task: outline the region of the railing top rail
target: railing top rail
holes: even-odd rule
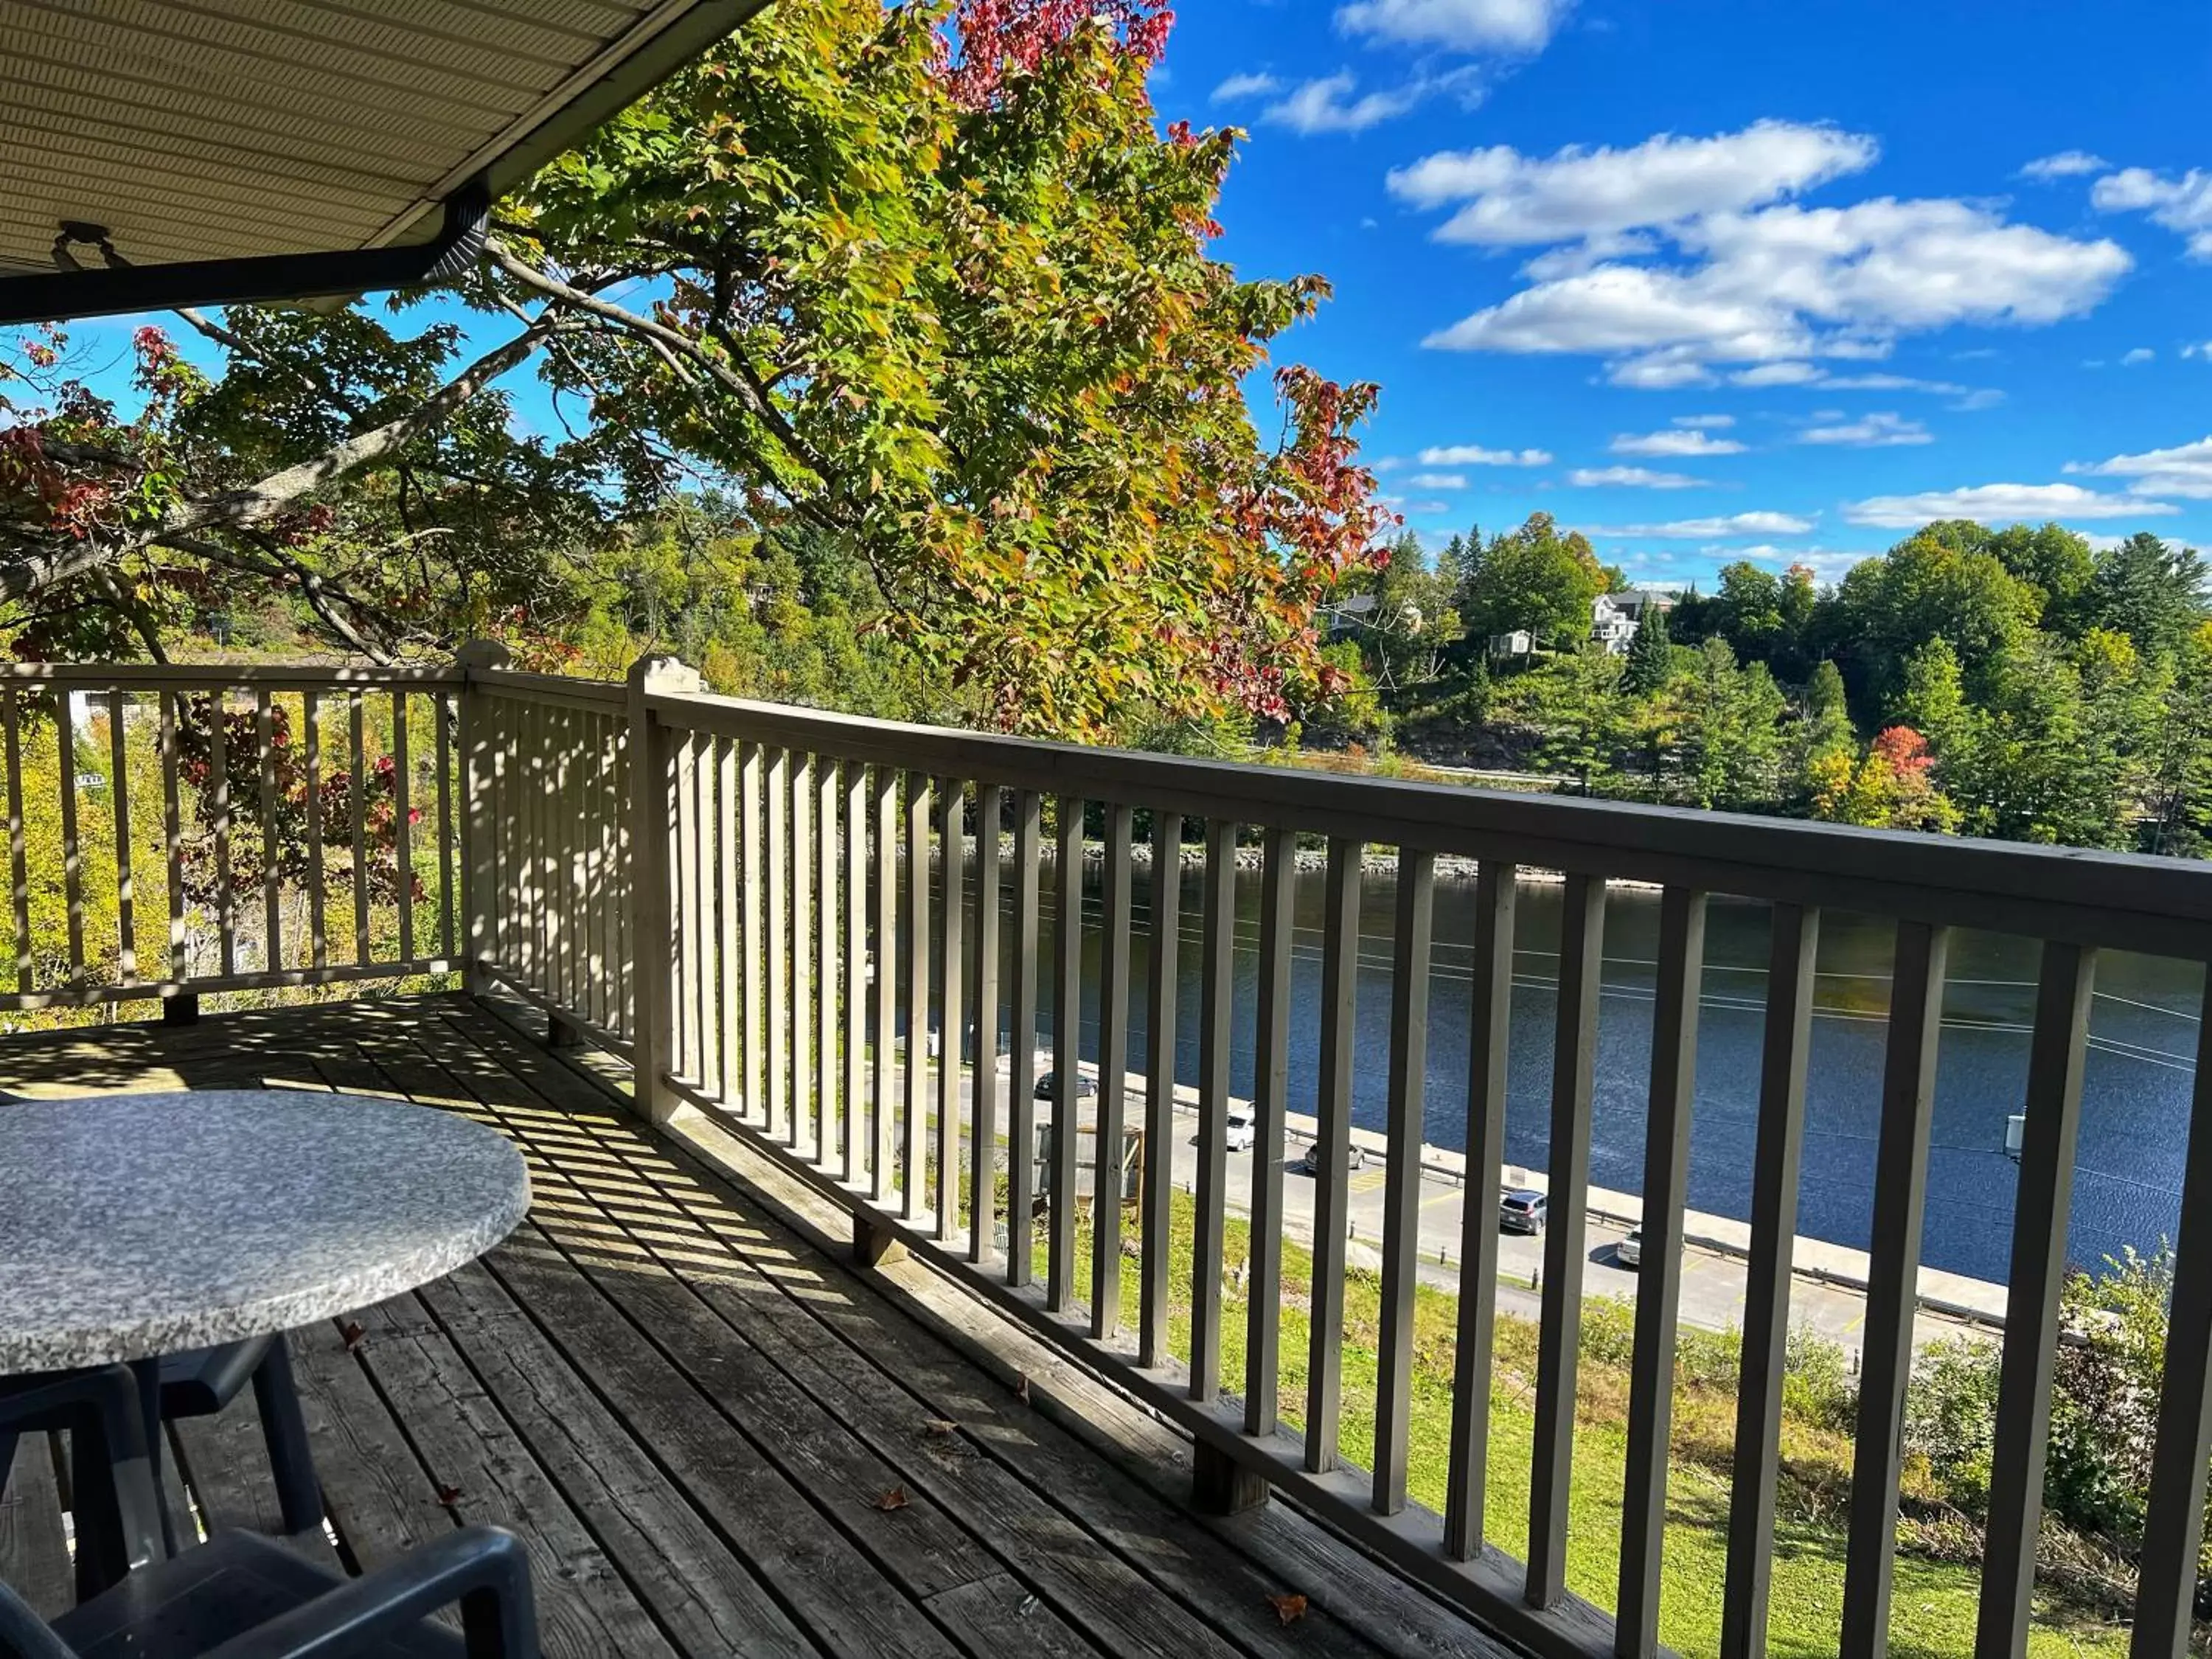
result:
[[[526,701],[552,701],[615,709],[623,708],[627,702],[627,686],[622,683],[571,678],[501,668],[473,668],[467,672],[470,685],[496,694]]]
[[[374,688],[457,689],[465,682],[461,670],[452,666],[312,665],[251,664],[64,664],[0,662],[0,684],[22,687],[60,686],[95,690],[187,690],[244,686],[280,690],[325,689],[333,686]]]
[[[1678,808],[1544,796],[1127,751],[884,721],[711,696],[647,693],[647,708],[671,725],[975,781],[1472,856],[1504,858],[1570,872],[1694,887],[1704,890],[2201,960],[2212,956],[2212,863],[1883,830]]]

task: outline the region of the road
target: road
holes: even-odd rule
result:
[[[1740,1255],[1692,1245],[1686,1248],[1679,1316],[1687,1325],[1716,1332],[1741,1328],[1747,1264]],[[1456,1295],[1464,1187],[1459,1179],[1425,1170],[1419,1203],[1421,1273],[1425,1281]],[[1840,1346],[1856,1364],[1865,1314],[1865,1296],[1855,1287],[1801,1273],[1793,1278],[1791,1322]],[[1500,1237],[1498,1305],[1502,1310],[1532,1318],[1540,1311],[1543,1238],[1505,1233]],[[1635,1300],[1640,1275],[1617,1260],[1615,1248],[1628,1229],[1594,1215],[1586,1223],[1584,1294]],[[1352,1260],[1376,1266],[1382,1229],[1387,1170],[1373,1158],[1349,1176]],[[1310,1245],[1317,1184],[1302,1168],[1304,1140],[1293,1134],[1283,1177],[1285,1236]],[[1992,1327],[1923,1308],[1916,1321],[1916,1346],[1964,1336],[1990,1337]],[[1199,1158],[1194,1112],[1179,1108],[1172,1164],[1174,1182],[1186,1191],[1194,1188]],[[1251,1153],[1229,1154],[1227,1203],[1233,1212],[1247,1216],[1255,1161]],[[1143,1123],[1144,1098],[1133,1091],[1127,1097],[1126,1121],[1133,1127]],[[963,1075],[963,1117],[970,1110],[973,1076]],[[1049,1118],[1050,1105],[1039,1103],[1040,1118]],[[1082,1103],[1086,1121],[1096,1101]]]

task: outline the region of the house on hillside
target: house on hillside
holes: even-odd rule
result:
[[[1490,635],[1487,642],[1489,656],[1494,660],[1528,657],[1534,651],[1534,637],[1529,629],[1522,629]]]
[[[1636,588],[1600,596],[1593,601],[1590,637],[1611,654],[1625,654],[1647,615],[1672,611],[1677,596],[1656,589]]]

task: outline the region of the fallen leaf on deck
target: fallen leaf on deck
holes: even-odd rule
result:
[[[959,1425],[957,1422],[950,1419],[932,1417],[924,1419],[922,1425],[925,1434],[938,1438],[949,1438],[957,1433]]]
[[[365,1334],[364,1328],[358,1322],[349,1321],[341,1328],[342,1340],[347,1352],[351,1352],[357,1349]]]
[[[437,1490],[438,1501],[443,1506],[451,1508],[456,1505],[462,1494],[460,1487],[449,1485],[441,1485]]]
[[[883,1493],[873,1501],[873,1507],[879,1510],[892,1511],[903,1509],[908,1506],[909,1499],[902,1486],[896,1486]]]
[[[1306,1596],[1300,1594],[1288,1594],[1281,1595],[1271,1595],[1267,1599],[1275,1610],[1281,1624],[1287,1626],[1303,1618],[1307,1611],[1308,1603]]]
[[[1025,1404],[1029,1403],[1030,1398],[1029,1380],[1025,1374],[1018,1378],[1016,1391],[1018,1400]]]

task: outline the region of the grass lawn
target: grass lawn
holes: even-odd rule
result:
[[[1677,1389],[1661,1623],[1662,1641],[1687,1656],[1717,1653],[1724,1575],[1733,1382],[1685,1363]],[[1777,1659],[1810,1659],[1835,1652],[1841,1617],[1845,1516],[1841,1473],[1848,1468],[1848,1436],[1786,1417],[1769,1644]],[[1627,1346],[1624,1304],[1594,1300],[1584,1312],[1567,1579],[1573,1591],[1607,1610],[1614,1606],[1626,1448]],[[1534,1323],[1508,1315],[1498,1320],[1486,1501],[1486,1537],[1513,1555],[1524,1556],[1534,1429]],[[1417,1297],[1408,1484],[1414,1500],[1440,1511],[1447,1471],[1456,1297],[1424,1285]],[[1897,1563],[1890,1651],[1902,1656],[1972,1654],[1978,1577],[1970,1566],[1900,1553]],[[1369,1464],[1374,1431],[1380,1291],[1378,1275],[1353,1268],[1346,1286],[1341,1443],[1348,1462]],[[1288,1425],[1303,1421],[1309,1358],[1310,1253],[1285,1241],[1279,1411]],[[2124,1655],[2124,1628],[2041,1598],[2028,1651],[2037,1656]],[[1243,1378],[1247,1304],[1234,1273],[1249,1251],[1249,1224],[1233,1217],[1228,1224],[1223,1377],[1234,1389]],[[1174,1206],[1172,1340],[1176,1353],[1188,1357],[1193,1200],[1178,1191]],[[1123,1310],[1132,1321],[1139,1304],[1136,1261],[1123,1259]],[[1088,1218],[1079,1226],[1079,1285],[1088,1285]]]

